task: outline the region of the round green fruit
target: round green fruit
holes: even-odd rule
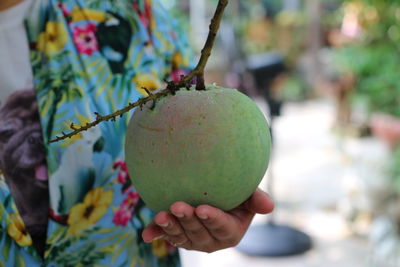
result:
[[[169,210],[170,205],[177,201],[184,201],[194,206],[205,204],[211,205],[224,210],[229,210],[237,206],[247,199],[256,189],[263,177],[267,168],[270,154],[271,140],[269,128],[266,119],[255,103],[245,95],[234,89],[229,89],[207,84],[205,91],[181,89],[174,94],[163,97],[157,101],[155,107],[151,108],[154,103],[148,103],[141,109],[136,109],[130,121],[125,144],[126,161],[133,183],[146,205],[155,211]]]

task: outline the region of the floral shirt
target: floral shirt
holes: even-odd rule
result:
[[[124,159],[124,138],[131,112],[113,121],[105,122],[68,140],[54,143],[48,141],[75,125],[81,125],[95,119],[97,114],[108,114],[147,94],[143,87],[153,91],[163,86],[164,80],[177,80],[190,64],[190,53],[186,39],[177,26],[157,0],[35,0],[26,23],[35,88],[16,91],[0,104],[0,266],[179,266],[178,250],[163,241],[155,241],[149,245],[141,240],[142,229],[153,219],[153,214],[144,204],[131,182],[130,175],[135,175],[134,170],[128,172]]]

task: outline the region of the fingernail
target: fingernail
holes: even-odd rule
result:
[[[162,224],[158,224],[159,226],[164,228],[169,226],[169,222],[166,222]]]
[[[177,243],[172,243],[172,245],[176,247],[181,246],[187,242],[187,240]]]
[[[200,219],[207,220],[208,218],[208,216],[204,214],[198,214],[198,216]]]
[[[166,235],[162,235],[158,236],[152,239],[151,242],[165,238]]]
[[[179,218],[183,218],[184,216],[184,214],[182,213],[174,213],[174,216]]]

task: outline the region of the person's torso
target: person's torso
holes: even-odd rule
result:
[[[131,184],[124,160],[124,137],[130,114],[125,115],[114,122],[107,122],[63,142],[49,144],[49,140],[69,129],[71,124],[80,125],[95,119],[95,113],[108,114],[146,94],[142,86],[151,90],[161,86],[164,78],[170,79],[174,71],[173,66],[188,64],[187,42],[181,39],[165,10],[155,1],[103,1],[98,0],[84,1],[36,1],[29,8],[26,31],[22,25],[14,26],[20,29],[7,37],[7,47],[0,40],[0,53],[8,54],[9,70],[5,59],[1,64],[0,77],[12,73],[0,82],[1,99],[0,108],[0,170],[0,224],[3,234],[0,238],[0,262],[8,266],[38,266],[42,264],[60,266],[98,265],[109,266],[172,266],[180,264],[176,249],[163,241],[146,244],[141,240],[141,233],[154,214],[146,207]],[[45,261],[41,260],[37,253],[41,248],[45,249]],[[12,54],[19,50],[19,60],[13,60]],[[29,82],[33,76],[33,85]]]

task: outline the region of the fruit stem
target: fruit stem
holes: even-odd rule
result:
[[[201,55],[199,61],[197,65],[188,75],[183,77],[179,83],[179,85],[183,85],[191,81],[194,77],[198,77],[196,89],[199,90],[205,90],[204,75],[204,70],[212,51],[215,41],[220,25],[223,15],[225,9],[228,3],[228,0],[219,0],[216,10],[212,19],[209,26],[209,32],[204,46],[201,51]]]
[[[70,125],[71,133],[65,133],[63,131],[61,136],[57,136],[48,143],[54,143],[72,137],[97,125],[101,122],[110,120],[115,121],[116,118],[128,112],[132,109],[139,106],[141,109],[148,101],[153,101],[153,109],[156,102],[160,97],[165,96],[171,93],[173,94],[181,88],[190,86],[191,81],[196,77],[197,78],[196,85],[196,90],[205,90],[204,70],[211,53],[225,8],[227,5],[229,0],[219,0],[217,7],[209,27],[209,33],[205,45],[201,51],[201,55],[197,66],[187,75],[181,78],[181,79],[178,83],[168,82],[166,88],[154,94],[147,90],[148,96],[140,99],[134,103],[130,103],[125,107],[111,114],[103,116],[95,112],[96,117],[95,121],[87,123],[84,125],[76,127],[72,122]]]

